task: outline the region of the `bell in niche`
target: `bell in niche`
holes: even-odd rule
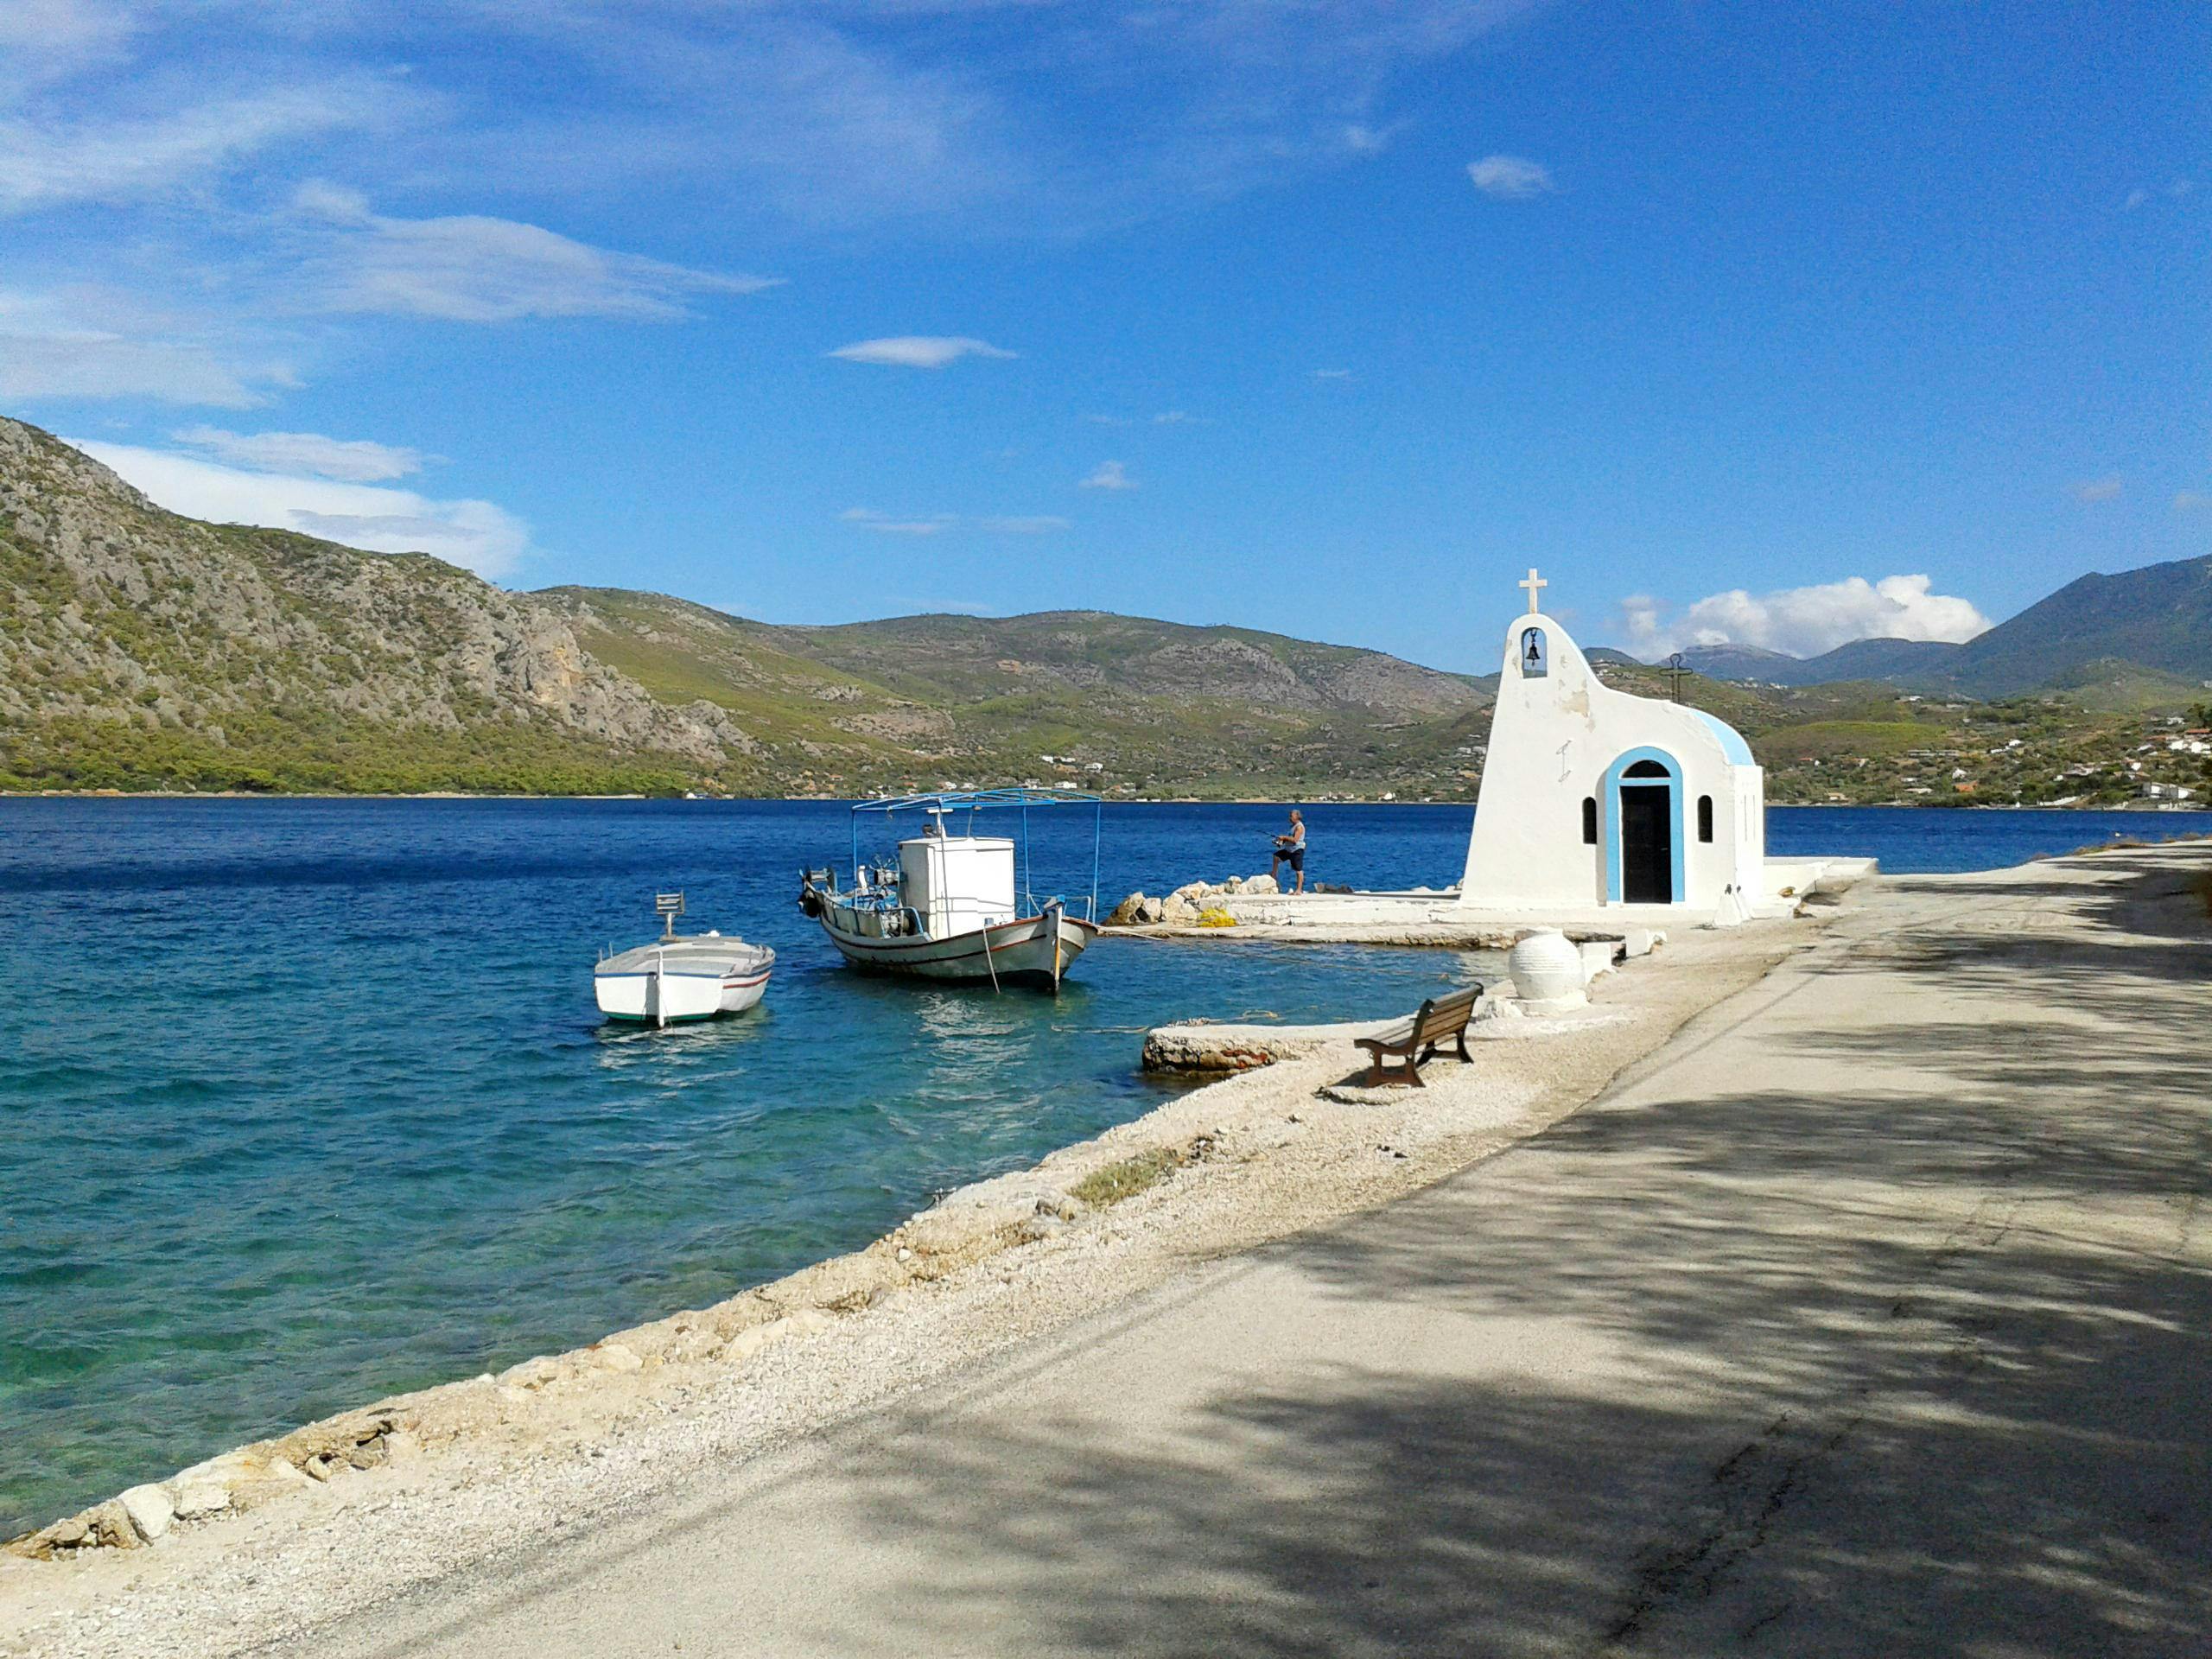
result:
[[[1544,676],[1546,671],[1543,636],[1540,629],[1531,628],[1525,631],[1522,636],[1523,654],[1522,665],[1524,677],[1534,677]]]

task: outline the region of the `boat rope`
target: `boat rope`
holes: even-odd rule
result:
[[[982,930],[982,943],[985,959],[995,995],[1001,992],[995,969],[995,956],[989,937],[990,928],[987,924]]]

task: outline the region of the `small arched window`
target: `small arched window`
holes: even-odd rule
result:
[[[1585,797],[1581,804],[1581,829],[1583,843],[1588,845],[1596,845],[1599,840],[1598,827],[1598,804],[1594,797]]]
[[[1713,803],[1711,795],[1702,795],[1699,798],[1697,808],[1697,830],[1699,842],[1709,843],[1713,840]]]
[[[1544,630],[1536,626],[1525,629],[1521,637],[1519,664],[1521,674],[1525,678],[1545,677],[1548,674],[1548,643]]]

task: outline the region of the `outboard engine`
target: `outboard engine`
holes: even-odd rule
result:
[[[807,869],[802,870],[802,886],[797,902],[801,913],[813,918],[820,918],[824,908],[824,889],[834,882],[834,871],[826,868],[819,870]]]

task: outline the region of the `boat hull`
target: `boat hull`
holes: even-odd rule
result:
[[[646,947],[602,963],[594,975],[594,995],[601,1012],[611,1020],[655,1025],[694,1021],[748,1010],[762,1001],[772,973],[773,953],[760,950],[741,963],[700,958],[706,954],[677,950],[663,952]]]
[[[938,939],[877,938],[850,933],[836,926],[826,913],[818,918],[825,933],[849,963],[867,969],[929,980],[1028,984],[1055,988],[1100,931],[1094,924],[1050,912]]]

